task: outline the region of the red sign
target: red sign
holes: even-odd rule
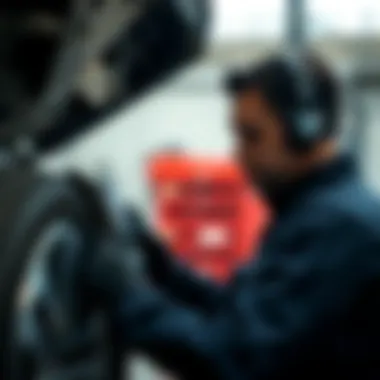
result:
[[[148,169],[154,196],[157,226],[175,254],[182,260],[200,273],[219,281],[226,281],[234,270],[243,263],[253,258],[268,220],[268,212],[260,198],[247,184],[236,165],[230,161],[222,158],[194,157],[180,154],[155,156],[150,160]]]

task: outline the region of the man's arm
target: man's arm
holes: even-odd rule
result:
[[[261,270],[259,265],[256,273],[251,273],[252,281],[245,279],[242,285],[237,284],[229,302],[225,302],[222,311],[208,318],[201,314],[179,306],[161,294],[139,290],[126,295],[118,314],[118,319],[127,344],[140,348],[185,378],[204,373],[210,378],[221,379],[253,378],[257,380],[262,379],[277,378],[300,370],[300,363],[305,363],[316,354],[321,354],[320,347],[327,344],[333,327],[343,317],[370,279],[371,272],[379,274],[378,236],[372,235],[363,228],[349,224],[340,224],[334,228],[326,226],[318,231],[311,230],[312,235],[304,237],[297,246],[276,254],[272,263],[264,262]]]
[[[135,214],[134,216],[135,234],[138,238],[138,244],[143,252],[146,259],[147,272],[153,282],[165,293],[174,299],[186,305],[205,312],[214,312],[220,304],[224,294],[224,288],[206,279],[202,278],[175,259],[173,254],[168,250],[163,242],[145,226],[143,221]]]

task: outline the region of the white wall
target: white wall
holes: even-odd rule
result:
[[[53,170],[65,170],[69,168],[90,173],[100,165],[106,164],[111,167],[124,190],[127,197],[142,204],[146,203],[147,197],[144,175],[146,157],[150,154],[167,146],[182,146],[186,151],[204,154],[226,154],[229,149],[228,114],[228,100],[223,96],[221,91],[214,90],[206,91],[183,91],[173,85],[169,85],[138,104],[131,106],[120,114],[103,122],[99,129],[69,147],[44,159],[43,166]]]

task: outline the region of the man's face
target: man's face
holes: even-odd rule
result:
[[[295,154],[289,147],[285,139],[284,129],[272,108],[259,92],[254,90],[248,90],[237,95],[234,101],[233,118],[233,133],[236,139],[237,157],[248,177],[265,192],[276,190],[291,179],[296,163],[297,158]]]

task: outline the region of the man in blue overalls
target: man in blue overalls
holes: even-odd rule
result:
[[[263,191],[274,211],[274,222],[265,239],[259,257],[252,265],[242,269],[227,287],[218,287],[197,278],[172,260],[170,255],[154,236],[142,228],[134,234],[139,248],[144,251],[147,265],[144,272],[150,279],[149,283],[139,275],[127,275],[117,248],[106,248],[93,268],[92,281],[97,292],[112,312],[126,347],[133,347],[147,353],[183,379],[252,379],[256,380],[289,379],[343,379],[353,376],[358,379],[380,379],[380,202],[362,184],[352,159],[339,151],[336,135],[339,122],[339,87],[330,71],[316,59],[305,60],[305,71],[282,57],[273,57],[256,67],[233,76],[228,86],[233,102],[233,128],[238,156],[247,174]]]

